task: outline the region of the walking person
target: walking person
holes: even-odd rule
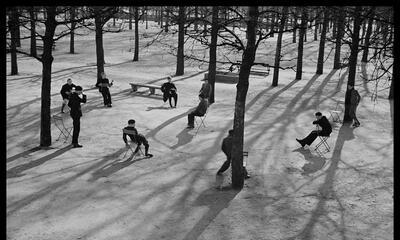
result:
[[[319,136],[329,136],[332,131],[332,129],[331,125],[328,120],[325,116],[323,116],[321,112],[315,112],[316,120],[311,123],[314,124],[315,124],[321,127],[321,129],[315,130],[312,131],[308,136],[301,140],[296,138],[296,139],[301,145],[303,147],[306,145],[311,145],[314,140]]]
[[[123,133],[123,140],[128,148],[127,136],[126,138],[127,134],[130,137],[131,141],[135,142],[137,145],[137,146],[134,152],[136,154],[139,150],[142,143],[145,147],[145,156],[148,157],[152,157],[153,155],[149,153],[148,154],[149,146],[147,139],[143,136],[144,135],[138,133],[137,129],[135,127],[135,121],[134,119],[130,119],[129,121],[128,119],[128,126],[123,129],[125,129],[134,132],[134,134],[129,134]]]
[[[224,138],[222,143],[221,150],[225,153],[226,157],[226,160],[221,167],[217,172],[217,175],[222,175],[222,173],[226,171],[229,167],[231,163],[231,158],[232,160],[231,154],[233,142],[233,136],[234,130],[232,129],[228,131],[228,136]],[[247,171],[245,167],[243,165],[243,168],[245,179],[250,178],[250,176]]]
[[[167,82],[163,84],[162,83],[161,90],[163,93],[163,101],[166,102],[168,98],[171,109],[172,108],[176,108],[178,96],[177,93],[177,89],[175,85],[170,81],[172,81],[172,77],[170,76],[167,77]],[[173,98],[175,103],[174,106],[172,105],[171,100]]]
[[[109,86],[110,88],[113,84],[113,81],[110,83],[108,78],[106,78],[106,75],[103,71],[101,74],[101,77],[99,77],[97,82],[96,84],[96,88],[97,86],[103,97],[104,106],[111,107],[112,107],[111,94],[110,96]]]
[[[73,120],[73,129],[72,144],[74,148],[79,148],[83,146],[78,143],[78,139],[80,131],[80,119],[82,115],[81,107],[81,103],[86,103],[87,98],[85,94],[83,94],[81,86],[76,86],[74,91],[71,93],[68,105],[70,107],[71,111],[70,110],[70,115]],[[82,99],[80,96],[78,95],[82,95]]]
[[[76,87],[72,82],[71,78],[68,78],[67,81],[67,83],[62,86],[60,93],[62,97],[63,101],[61,109],[61,113],[64,113],[64,108],[68,103],[69,98],[71,93],[71,90],[75,87]]]
[[[358,127],[360,126],[360,122],[358,120],[356,116],[356,111],[361,98],[361,97],[357,90],[355,90],[353,85],[348,85],[348,91],[350,91],[347,96],[349,97],[348,101],[344,101],[350,103],[349,108],[349,115],[352,121],[352,127]]]
[[[188,124],[187,128],[191,129],[194,128],[194,122],[195,116],[204,116],[207,110],[208,106],[208,102],[206,98],[205,98],[203,94],[200,94],[199,97],[199,101],[200,101],[197,107],[192,111],[188,114]]]
[[[209,100],[209,98],[211,94],[212,88],[211,84],[208,83],[208,79],[206,78],[205,78],[203,83],[199,92],[199,96],[201,94],[203,94],[205,99]]]

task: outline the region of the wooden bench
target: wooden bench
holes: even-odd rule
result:
[[[250,74],[255,75],[264,76],[268,76],[270,73],[270,66],[268,64],[260,63],[254,63],[256,64],[251,67]],[[236,62],[239,64],[238,67],[238,71],[240,71],[241,62],[240,61]]]
[[[43,50],[43,45],[41,44],[36,44],[36,49],[41,50]],[[55,41],[52,46],[52,50],[55,50],[56,45]]]
[[[145,87],[149,88],[150,92],[150,94],[155,94],[155,89],[160,89],[161,91],[161,86],[151,84],[137,83],[130,83],[132,90],[132,92],[136,92],[138,87]]]
[[[230,83],[238,83],[239,79],[239,75],[237,73],[227,72],[220,71],[216,71],[215,81],[217,82]],[[208,72],[204,74],[204,79],[208,79],[209,72],[208,74]]]

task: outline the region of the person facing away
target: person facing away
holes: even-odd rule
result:
[[[231,154],[233,143],[233,136],[234,130],[232,129],[228,131],[228,136],[224,138],[222,144],[221,149],[224,153],[226,156],[226,160],[221,167],[217,172],[217,175],[222,175],[222,173],[228,169],[231,163]],[[250,177],[245,167],[243,165],[244,174],[246,175],[244,175],[246,179]]]
[[[112,107],[111,94],[110,96],[109,86],[110,88],[113,84],[113,81],[110,83],[108,78],[106,78],[106,75],[103,71],[98,79],[97,83],[96,84],[96,88],[97,86],[103,97],[104,106],[111,107]]]
[[[201,88],[199,92],[199,96],[201,94],[203,94],[204,98],[206,98],[208,100],[211,94],[212,88],[211,84],[208,83],[208,79],[206,78],[205,78]]]
[[[132,142],[134,142],[138,145],[137,146],[134,152],[136,154],[139,150],[142,143],[145,147],[145,156],[150,157],[153,155],[148,153],[149,147],[148,141],[147,140],[143,135],[138,133],[137,129],[135,127],[135,121],[134,119],[130,119],[129,121],[128,119],[128,126],[127,126],[123,129],[131,131],[134,134],[128,134],[123,132],[123,140],[128,148],[129,145],[127,140],[127,136],[129,136]]]
[[[168,98],[171,108],[175,107],[176,108],[178,96],[177,95],[177,89],[175,85],[170,81],[172,81],[172,77],[170,76],[167,77],[167,82],[163,84],[162,83],[161,90],[163,93],[163,101],[166,102]],[[172,106],[171,99],[174,98],[174,102],[175,102],[174,106]]]
[[[69,78],[67,79],[67,83],[63,85],[60,91],[60,93],[62,97],[63,101],[61,109],[61,113],[64,113],[64,108],[68,103],[69,98],[71,93],[71,90],[76,87],[72,82],[72,80],[73,79]]]
[[[352,121],[352,126],[354,127],[358,127],[360,126],[360,122],[358,120],[356,116],[356,111],[361,98],[361,97],[357,90],[355,90],[353,85],[348,85],[348,91],[350,91],[350,92],[347,96],[351,99],[348,99],[349,104],[350,102],[349,109],[349,115]]]
[[[311,123],[314,124],[315,124],[321,127],[321,129],[313,130],[308,136],[303,139],[300,140],[296,138],[296,139],[301,145],[303,147],[306,145],[311,145],[313,141],[318,137],[316,136],[329,136],[332,131],[332,129],[331,125],[328,120],[325,116],[323,116],[321,112],[315,112],[316,120]]]
[[[203,94],[200,94],[199,97],[199,101],[200,101],[197,107],[192,111],[188,114],[188,124],[187,128],[194,128],[194,122],[195,116],[204,116],[207,110],[208,106],[208,102],[206,98],[205,98]]]
[[[82,115],[81,107],[81,103],[86,103],[87,98],[85,94],[83,94],[81,86],[76,86],[75,88],[70,95],[68,105],[70,108],[70,115],[73,120],[73,129],[72,144],[74,148],[81,147],[83,146],[78,144],[78,139],[80,131],[80,119]],[[78,95],[81,95],[82,93],[82,98]]]

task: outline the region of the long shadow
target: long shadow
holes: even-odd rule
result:
[[[7,158],[7,163],[11,162],[17,159],[25,156],[30,154],[31,153],[38,151],[42,149],[40,146],[39,146],[32,148],[25,151],[21,153],[15,155],[11,157]]]
[[[36,167],[56,157],[61,155],[72,148],[72,147],[73,146],[69,145],[56,151],[48,155],[22,165],[16,166],[12,168],[7,171],[7,178],[13,178],[23,176],[22,172],[29,169]]]
[[[305,149],[304,149],[300,147],[300,148],[293,150],[293,152],[297,152],[301,153],[306,161],[308,161],[308,163],[305,163],[302,167],[303,173],[301,174],[308,175],[314,173],[320,170],[324,167],[326,160],[326,158],[322,156],[314,156],[309,148]]]
[[[189,129],[185,128],[183,128],[181,132],[177,135],[178,141],[176,144],[170,147],[171,149],[175,149],[190,142],[193,139],[194,135],[190,134],[189,133]]]
[[[225,208],[229,206],[229,204],[235,197],[240,191],[229,189],[223,191],[214,189],[216,188],[212,188],[205,191],[195,200],[194,205],[197,206],[207,206],[208,210],[190,231],[186,235],[182,240],[196,240],[221,211]]]
[[[318,202],[316,207],[313,211],[309,220],[301,232],[287,239],[290,240],[300,239],[307,240],[312,239],[312,233],[314,228],[318,222],[320,218],[327,215],[325,207],[326,203],[329,199],[335,199],[340,205],[340,199],[338,199],[333,187],[336,172],[338,169],[338,165],[341,160],[341,153],[345,142],[354,139],[353,129],[349,125],[351,124],[343,124],[339,131],[338,135],[333,152],[330,165],[326,172],[324,183],[319,188]],[[341,223],[342,229],[338,229],[341,235],[342,239],[346,239],[346,232],[344,220],[344,216],[343,209],[341,209],[342,213]]]

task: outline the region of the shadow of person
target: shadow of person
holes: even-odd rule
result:
[[[149,111],[157,109],[164,110],[171,109],[173,109],[167,106],[159,106],[157,107],[147,107],[146,111]]]
[[[192,140],[194,136],[195,135],[189,134],[190,129],[185,128],[183,129],[182,129],[180,133],[177,135],[175,136],[178,138],[178,142],[170,148],[173,149],[175,149],[192,141]]]
[[[302,167],[302,171],[303,169],[302,175],[308,175],[316,172],[322,169],[324,166],[326,162],[326,158],[320,155],[314,155],[309,148],[303,148],[299,148],[292,151],[293,152],[298,152],[302,154],[304,158],[304,159],[309,162],[305,163]]]

